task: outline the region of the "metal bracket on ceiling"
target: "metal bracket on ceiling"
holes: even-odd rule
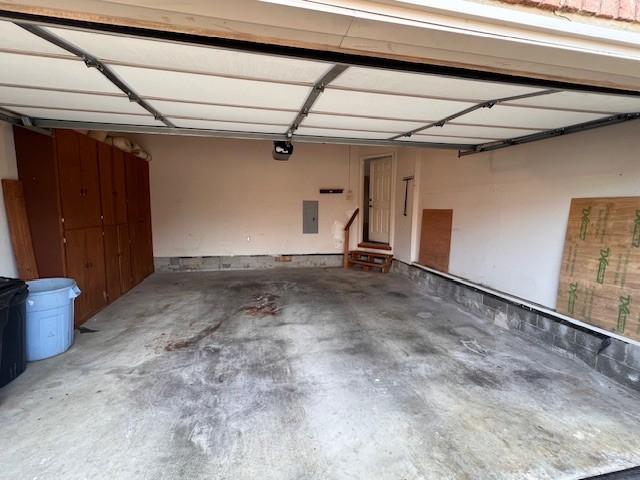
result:
[[[116,73],[107,65],[102,62],[96,57],[40,26],[26,23],[15,22],[16,25],[33,34],[67,51],[80,58],[88,68],[95,68],[122,92],[126,94],[129,100],[136,103],[153,115],[155,119],[162,122],[168,127],[174,127],[174,125],[158,111],[139,96],[128,84],[118,77]]]
[[[524,136],[509,139],[490,142],[483,144],[476,145],[466,150],[459,150],[459,156],[463,156],[496,150],[516,145],[524,144],[551,138],[603,127],[640,119],[640,112],[617,114],[591,121],[548,130]]]
[[[484,108],[492,108],[497,104],[534,97],[555,93],[560,90],[544,90],[531,93],[489,100],[477,104],[455,113],[437,121],[435,121],[407,132],[391,137],[390,140],[396,140],[407,137],[410,137],[415,134],[434,127],[442,127],[449,122],[457,118],[477,110]]]
[[[317,99],[324,91],[327,86],[349,67],[346,65],[337,64],[331,68],[313,85],[312,89],[296,117],[288,129],[286,134],[288,139],[292,138],[294,133],[300,126],[305,117],[308,116],[313,105]]]

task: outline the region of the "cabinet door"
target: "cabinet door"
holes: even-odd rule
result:
[[[86,237],[87,259],[87,274],[85,280],[86,288],[86,292],[89,299],[90,311],[89,315],[93,315],[103,307],[106,303],[106,287],[105,264],[104,239],[101,227],[93,227],[85,230]]]
[[[122,294],[131,289],[133,285],[133,278],[131,260],[131,250],[129,232],[129,226],[126,224],[117,225],[118,245],[118,251],[121,287]]]
[[[101,225],[101,210],[100,187],[98,168],[97,147],[98,142],[84,135],[79,135],[80,155],[82,174],[82,181],[84,192],[83,200],[84,216],[85,221],[83,226],[97,226]]]
[[[84,211],[83,204],[84,190],[81,167],[78,139],[76,133],[68,130],[56,130],[55,134],[58,169],[60,192],[65,229],[69,229],[80,228],[84,226]]]
[[[153,242],[152,244],[152,232],[151,223],[150,219],[146,219],[144,223],[145,223],[145,277],[152,274],[154,271]]]
[[[112,147],[113,185],[114,189],[115,217],[115,224],[122,224],[128,222],[127,211],[126,182],[124,152],[118,148]]]
[[[65,265],[58,183],[55,159],[55,143],[52,137],[34,132],[20,127],[14,127],[13,131],[15,146],[18,173],[23,186],[33,246],[40,277],[57,277],[64,276]]]
[[[116,225],[104,225],[105,268],[106,278],[106,289],[108,301],[111,302],[118,298],[121,294],[120,265],[119,254],[118,233]]]
[[[130,235],[131,239],[131,261],[134,286],[141,282],[144,278],[145,267],[144,263],[143,222],[136,222],[129,224]]]
[[[140,190],[141,218],[145,220],[151,216],[150,193],[149,162],[141,159],[139,161],[139,186]]]
[[[75,324],[80,325],[99,310],[106,304],[104,252],[102,231],[100,227],[92,227],[94,228],[69,230],[65,232],[65,247],[67,271],[67,276],[74,279],[78,285],[82,293],[75,301]]]
[[[62,210],[65,229],[81,228],[101,225],[100,194],[96,143],[93,139],[69,130],[57,130],[55,134]]]
[[[65,231],[66,276],[75,280],[81,291],[81,295],[75,299],[75,322],[76,326],[82,323],[82,320],[86,318],[90,311],[90,296],[86,294],[87,283],[86,281],[87,271],[86,238],[84,230],[76,230]]]
[[[126,181],[127,198],[128,218],[129,222],[132,223],[138,222],[141,218],[141,211],[142,213],[140,198],[141,198],[140,187],[139,163],[141,160],[137,157],[128,153],[124,154],[125,159]]]
[[[103,225],[115,225],[115,196],[113,164],[112,160],[111,147],[104,143],[98,143],[98,159],[100,183],[100,188],[102,209]]]

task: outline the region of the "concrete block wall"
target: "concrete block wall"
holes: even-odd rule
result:
[[[155,257],[154,262],[156,272],[214,271],[227,270],[254,270],[259,269],[282,268],[327,267],[342,267],[343,254],[302,254],[300,255],[253,255],[219,256],[171,257]]]
[[[425,291],[449,301],[453,301],[469,311],[492,322],[498,326],[507,329],[532,341],[554,350],[558,353],[585,363],[606,376],[633,389],[640,391],[640,347],[607,336],[573,324],[559,318],[511,302],[499,297],[414,266],[395,260],[391,271],[407,276]]]

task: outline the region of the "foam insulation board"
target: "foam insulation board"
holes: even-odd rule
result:
[[[557,311],[596,326],[640,341],[640,197],[611,197],[607,198],[579,198],[571,201],[561,269],[557,305]]]

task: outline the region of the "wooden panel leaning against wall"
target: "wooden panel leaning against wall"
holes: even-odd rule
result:
[[[423,209],[423,214],[421,228],[420,248],[419,255],[419,263],[442,272],[448,272],[449,264],[452,230],[453,210],[447,209]]]
[[[17,127],[14,132],[18,173],[24,185],[27,212],[38,269],[41,277],[64,276],[74,278],[83,292],[76,302],[75,324],[79,325],[141,281],[153,271],[153,254],[149,194],[148,163],[142,159],[74,131],[56,129],[52,137]]]

